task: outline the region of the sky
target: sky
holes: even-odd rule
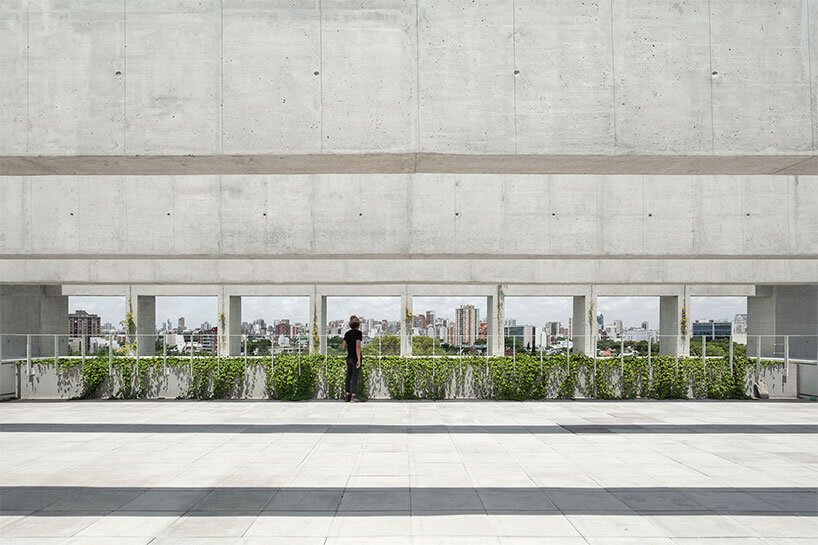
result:
[[[505,318],[516,319],[518,324],[542,325],[549,321],[559,321],[566,325],[572,313],[572,299],[568,297],[506,297]],[[175,327],[178,317],[185,316],[187,327],[198,327],[204,320],[215,326],[218,322],[217,297],[156,297],[156,319],[158,328],[168,318]],[[659,297],[599,297],[597,310],[604,315],[606,324],[621,318],[625,327],[640,326],[642,321],[647,321],[651,329],[658,329],[659,309]],[[278,319],[289,319],[294,322],[307,323],[309,313],[307,297],[242,297],[242,321],[249,322],[258,317],[268,322]],[[329,297],[327,305],[327,320],[346,319],[352,314],[377,319],[400,320],[400,297]],[[746,297],[696,297],[691,301],[691,320],[724,319],[732,320],[736,313],[746,313]],[[123,320],[125,312],[125,297],[72,297],[68,298],[70,312],[80,309],[100,315],[103,324],[107,322],[117,325]],[[481,320],[486,317],[486,299],[475,297],[413,297],[413,314],[423,313],[427,310],[435,310],[438,317],[454,319],[454,309],[462,304],[473,304],[479,308]]]

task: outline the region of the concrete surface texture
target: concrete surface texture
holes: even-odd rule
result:
[[[327,174],[319,175],[151,176],[44,176],[0,178],[0,255],[9,256],[199,256],[414,256],[477,255],[482,257],[552,255],[570,256],[697,257],[815,257],[818,252],[818,176],[647,176],[419,174]],[[343,237],[344,233],[361,233],[358,237]]]
[[[1,404],[0,481],[0,534],[4,543],[77,544],[117,543],[162,545],[231,544],[341,545],[351,543],[509,545],[686,544],[805,545],[818,540],[818,482],[816,448],[818,417],[815,404],[726,402],[576,403],[325,403],[282,403],[20,402]]]
[[[727,1],[602,0],[579,3],[533,0],[378,0],[296,0],[285,2],[250,0],[155,0],[97,1],[3,0],[0,4],[0,155],[197,155],[295,153],[425,152],[481,154],[815,155],[818,78],[818,4],[815,0],[753,0]]]

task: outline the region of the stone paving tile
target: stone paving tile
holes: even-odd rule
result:
[[[342,545],[348,543],[479,545],[565,545],[708,543],[811,545],[818,540],[818,404],[733,402],[368,403],[355,406],[328,402],[288,403],[213,402],[0,403],[0,544],[131,543],[190,545],[234,544]]]

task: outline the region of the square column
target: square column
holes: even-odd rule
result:
[[[505,354],[504,325],[504,287],[498,284],[496,293],[487,297],[487,329],[488,333],[487,346],[490,355],[495,356],[501,356]]]
[[[219,337],[219,354],[223,356],[236,356],[241,354],[241,313],[242,305],[241,296],[228,295],[223,290],[219,296],[219,323],[218,327]]]
[[[596,295],[589,295],[587,296],[573,296],[573,315],[572,319],[573,329],[572,334],[573,352],[588,355],[593,355],[596,335]]]
[[[156,335],[156,305],[155,296],[136,295],[135,321],[136,325],[137,353],[140,356],[151,357],[155,355]]]
[[[318,293],[317,289],[314,289],[309,298],[310,332],[310,341],[309,345],[311,354],[327,354],[326,320],[327,308],[327,300],[326,296]]]
[[[405,291],[401,296],[401,313],[402,317],[400,329],[400,352],[401,356],[408,356],[412,354],[412,345],[413,325],[414,321],[413,312],[412,295]]]
[[[748,357],[773,357],[782,358],[784,354],[785,336],[792,336],[787,341],[789,345],[789,358],[813,360],[818,356],[818,286],[812,285],[794,286],[759,286],[756,291],[757,295],[748,297],[747,339]]]
[[[66,355],[68,351],[68,297],[62,295],[61,286],[31,285],[0,285],[0,330],[3,358],[17,358],[26,356],[26,335],[31,335],[31,348],[33,357],[49,357],[55,355],[55,334],[57,339],[56,343],[57,355]]]
[[[689,357],[690,317],[690,298],[685,287],[683,294],[671,296],[660,296],[660,355],[677,355],[681,357]]]

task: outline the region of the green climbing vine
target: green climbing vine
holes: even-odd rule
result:
[[[767,369],[784,364],[777,361],[750,361],[744,356],[735,356],[731,367],[729,357],[681,357],[665,356],[594,359],[581,354],[545,356],[518,354],[513,357],[444,356],[438,357],[364,356],[358,392],[361,398],[369,397],[374,387],[377,395],[394,399],[437,399],[470,398],[504,400],[570,399],[580,397],[602,399],[742,399],[748,397],[756,369]],[[285,354],[262,358],[222,357],[145,357],[117,356],[109,363],[108,357],[78,358],[61,358],[56,364],[52,358],[32,360],[32,365],[56,367],[59,383],[68,384],[78,399],[101,397],[123,399],[155,398],[163,392],[176,391],[179,398],[208,399],[259,397],[294,401],[322,397],[339,400],[344,396],[345,360],[343,356]]]

